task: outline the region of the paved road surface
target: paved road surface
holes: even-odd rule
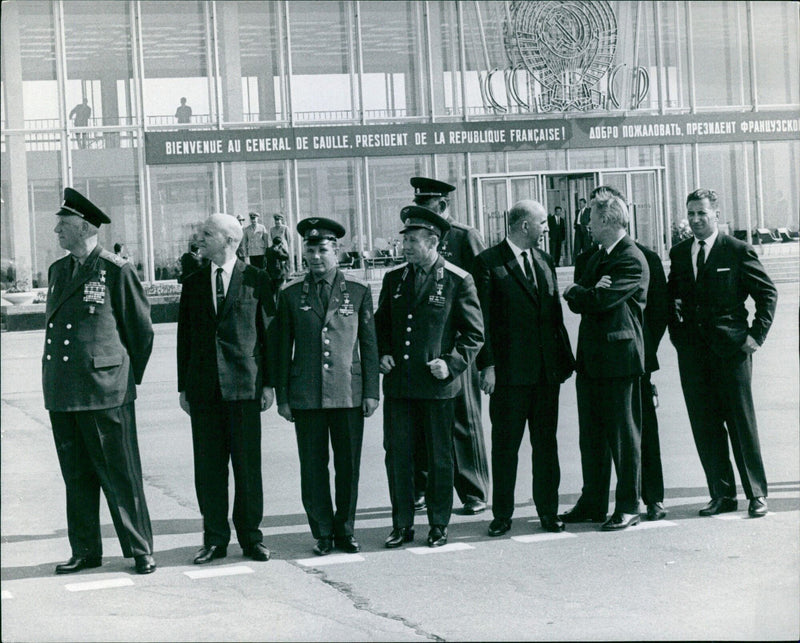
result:
[[[660,418],[668,519],[617,533],[600,533],[591,525],[570,526],[564,535],[546,534],[539,529],[530,489],[530,445],[522,445],[514,522],[509,536],[494,540],[485,534],[492,515],[453,516],[449,546],[435,551],[423,546],[428,527],[419,513],[416,543],[392,552],[381,546],[392,525],[383,457],[380,409],[366,425],[356,534],[364,549],[360,555],[313,558],[313,544],[301,505],[297,455],[292,428],[272,409],[264,415],[262,454],[265,486],[264,532],[274,559],[262,564],[242,558],[238,546],[230,546],[228,558],[200,568],[191,564],[192,554],[201,543],[201,523],[194,496],[189,420],[178,408],[175,379],[175,325],[157,325],[155,351],[140,391],[137,409],[146,492],[154,525],[158,572],[138,577],[121,554],[105,505],[102,516],[105,554],[103,568],[71,576],[54,576],[54,564],[68,558],[63,485],[42,400],[39,369],[43,332],[2,334],[2,641],[375,640],[474,640],[799,639],[800,621],[800,432],[798,428],[798,283],[781,285],[777,319],[766,344],[755,357],[756,403],[770,488],[770,515],[760,520],[746,519],[746,510],[716,518],[699,518],[696,511],[708,500],[704,479],[692,440],[678,380],[675,352],[666,340],[659,354],[663,369],[653,377],[660,392]],[[574,379],[562,388],[559,446],[562,470],[561,507],[566,509],[577,499],[581,484]],[[567,323],[574,346],[579,320],[567,310]],[[490,432],[487,403],[483,404],[487,445]]]

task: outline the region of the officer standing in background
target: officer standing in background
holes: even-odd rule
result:
[[[426,495],[430,532],[426,543],[432,548],[447,543],[447,526],[452,513],[453,491],[453,399],[461,386],[461,375],[475,358],[483,342],[483,321],[476,289],[471,275],[445,260],[436,252],[439,241],[450,226],[446,220],[427,208],[411,205],[401,210],[403,249],[408,263],[385,273],[375,319],[384,389],[384,440],[387,474],[391,498],[393,530],[385,542],[387,548],[398,547],[414,538],[414,445],[420,435],[425,439],[428,477]]]
[[[455,459],[454,486],[463,505],[462,514],[478,514],[486,509],[489,474],[481,415],[480,376],[473,360],[462,377],[461,387],[454,400],[454,417],[453,440]],[[451,229],[443,235],[437,251],[445,260],[472,274],[476,257],[486,248],[479,233],[476,229],[451,220],[449,213],[449,195],[456,187],[441,181],[422,177],[412,177],[409,182],[414,189],[414,203],[432,210],[448,221]],[[424,508],[425,471],[424,467],[425,457],[424,452],[420,452],[417,457],[418,473],[415,477],[416,505],[418,509]]]
[[[102,547],[99,512],[100,488],[104,491],[124,557],[134,557],[136,573],[147,574],[155,570],[151,524],[144,493],[135,417],[136,385],[140,384],[152,349],[153,337],[149,303],[132,265],[98,245],[98,226],[110,223],[108,216],[74,189],[66,188],[55,231],[61,247],[70,253],[50,266],[48,277],[49,289],[46,308],[46,334],[43,364],[43,389],[45,406],[50,416],[57,452],[66,487],[68,533],[72,554],[68,562],[56,566],[56,574],[67,574],[102,565]]]
[[[249,216],[251,224],[243,228],[243,240],[242,242],[247,262],[256,267],[262,269],[264,268],[264,257],[266,249],[269,245],[267,228],[259,222],[260,215],[256,212],[250,212]]]
[[[360,547],[354,535],[364,417],[370,417],[378,406],[379,390],[378,356],[370,288],[368,284],[343,273],[338,268],[338,241],[345,233],[344,227],[328,218],[305,218],[298,223],[297,230],[304,240],[304,256],[310,272],[287,284],[279,296],[277,328],[278,349],[278,370],[276,392],[279,415],[295,424],[301,470],[302,500],[316,545],[313,551],[318,555],[329,554],[334,546],[347,553],[357,553]],[[328,465],[330,440],[334,460],[336,511],[331,500]]]

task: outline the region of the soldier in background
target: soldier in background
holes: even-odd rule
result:
[[[298,223],[297,229],[304,239],[304,256],[309,268],[308,273],[286,285],[279,295],[277,330],[278,370],[276,389],[279,415],[295,424],[301,470],[301,493],[312,534],[317,541],[313,551],[318,555],[327,555],[335,547],[347,553],[357,553],[360,547],[354,536],[364,418],[372,415],[378,406],[379,390],[378,356],[370,285],[338,270],[338,240],[346,233],[342,225],[327,218],[307,218]],[[333,450],[335,474],[335,512],[331,498],[328,467],[329,448]]]
[[[134,405],[136,385],[140,384],[152,350],[153,336],[149,304],[132,264],[98,245],[99,225],[111,223],[108,216],[77,191],[66,187],[55,230],[60,246],[70,253],[50,266],[48,276],[49,290],[46,309],[46,333],[43,366],[43,391],[66,489],[68,533],[72,554],[68,562],[56,566],[56,574],[67,574],[102,565],[102,547],[99,512],[100,488],[104,491],[124,557],[134,557],[136,573],[147,574],[155,570],[151,524],[143,487]]]
[[[481,414],[480,376],[473,360],[461,377],[462,381],[454,402],[454,417],[453,440],[455,459],[454,486],[463,505],[462,514],[477,514],[485,510],[488,497],[488,467]],[[448,221],[450,228],[442,237],[438,250],[439,255],[462,270],[472,273],[476,256],[486,248],[479,232],[473,228],[451,220],[449,209],[449,195],[456,187],[441,181],[422,177],[414,177],[409,181],[414,189],[414,203],[430,209]],[[417,510],[424,508],[425,470],[425,453],[420,449],[416,458],[417,470],[415,481]]]

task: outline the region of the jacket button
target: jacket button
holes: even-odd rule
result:
[[[71,323],[67,323],[66,325],[66,329],[68,329],[68,330],[72,328],[72,324]]]
[[[67,339],[68,340],[64,340],[64,345],[69,345],[70,341]]]
[[[51,344],[52,342],[52,341],[49,337],[47,340],[47,344]]]
[[[63,361],[65,362],[69,361],[69,357],[65,355],[64,357],[63,355]]]
[[[325,339],[324,342],[325,345],[330,344],[330,340],[329,339]]]
[[[51,360],[51,355],[47,354],[46,357],[46,358],[48,361]]]
[[[327,327],[323,327],[322,330],[322,332],[326,332],[328,331]]]
[[[326,363],[324,365],[323,363],[323,368],[327,370],[328,369],[330,368],[330,365]]]
[[[413,319],[413,314],[408,314],[407,318],[409,319]]]
[[[406,328],[406,332],[411,332],[412,330],[412,329],[410,326]]]
[[[404,360],[408,360],[409,359],[409,355],[408,354],[404,354],[403,357]]]
[[[408,346],[412,343],[408,340],[406,340],[405,343],[406,346]]]
[[[322,354],[326,357],[330,356],[330,352],[328,351],[326,351]]]
[[[52,322],[48,324],[49,328],[53,328],[53,324]]]

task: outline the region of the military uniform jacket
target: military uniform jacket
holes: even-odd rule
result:
[[[433,273],[420,293],[415,293],[413,266],[404,264],[385,274],[375,317],[379,356],[392,355],[396,366],[383,378],[384,395],[396,398],[444,399],[453,398],[460,389],[459,376],[475,358],[483,342],[483,320],[473,277],[439,256],[431,269]],[[426,363],[436,358],[442,358],[448,365],[449,375],[445,380],[435,379]]]
[[[508,243],[504,240],[480,254],[475,262],[474,276],[482,310],[485,328],[485,342],[477,357],[477,366],[480,370],[495,365],[496,382],[501,385],[514,386],[537,384],[541,371],[549,384],[562,383],[572,374],[575,364],[564,322],[553,259],[537,248],[531,251],[537,287],[533,288],[529,283]]]
[[[263,386],[273,386],[267,347],[267,330],[274,317],[274,297],[269,277],[265,271],[237,260],[234,266],[221,314],[216,314],[213,301],[210,264],[189,276],[183,283],[179,309],[177,348],[178,390],[185,393],[190,404],[213,401],[217,382],[224,401],[256,400],[260,398]]]
[[[439,245],[438,252],[445,260],[472,274],[475,258],[486,248],[479,232],[475,229],[457,222],[449,221],[451,228],[444,236]]]
[[[728,357],[739,352],[749,333],[759,344],[762,344],[772,323],[777,301],[777,290],[765,271],[753,248],[744,242],[724,234],[719,234],[695,282],[691,253],[693,238],[684,240],[670,250],[671,266],[668,281],[670,311],[669,318],[670,337],[676,348],[708,347],[719,356]],[[752,325],[748,325],[748,313],[744,303],[749,295],[755,301],[755,313]],[[675,300],[681,300],[680,316],[676,309]]]
[[[149,303],[133,267],[122,258],[98,246],[90,253],[73,279],[71,254],[51,264],[48,274],[49,289],[46,307],[46,329],[43,362],[43,388],[45,408],[55,412],[96,410],[112,408],[134,400],[136,396],[135,384],[140,384],[152,349],[153,337]]]
[[[275,330],[277,349],[276,397],[278,404],[288,403],[292,409],[352,408],[360,406],[364,398],[379,399],[379,374],[377,346],[371,292],[368,284],[348,276],[337,270],[332,286],[327,310],[323,309],[313,278],[310,273],[285,285],[279,296],[277,325]]]
[[[577,371],[593,378],[626,378],[639,376],[644,373],[645,350],[642,325],[649,278],[649,272],[645,258],[632,239],[626,235],[614,247],[610,254],[600,250],[592,256],[580,281],[563,295],[573,313],[581,314],[577,355]],[[597,282],[602,275],[609,275],[612,282],[610,288],[595,288]]]

